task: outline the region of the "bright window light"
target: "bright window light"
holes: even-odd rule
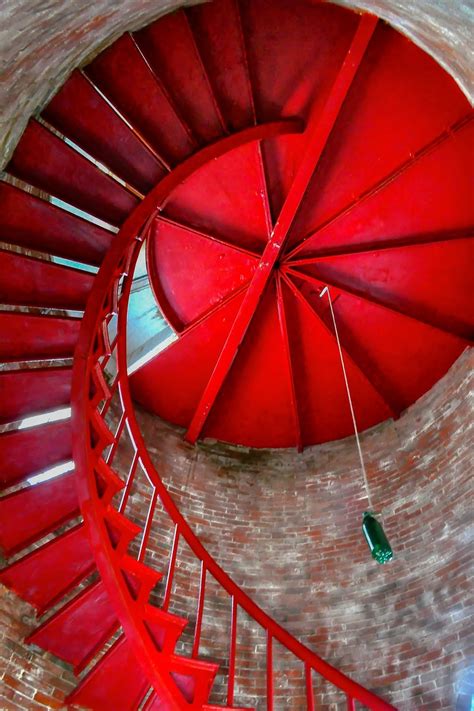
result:
[[[28,483],[32,485],[40,483],[57,477],[74,469],[74,462],[71,460],[66,462],[52,467],[28,479]]]
[[[171,335],[149,351],[129,366],[127,371],[129,375],[130,375],[140,368],[146,363],[169,346],[170,345],[177,340],[176,334],[172,333]]]
[[[20,430],[48,423],[64,420],[70,418],[71,414],[71,407],[66,407],[53,411],[25,418],[19,423],[18,429]]]

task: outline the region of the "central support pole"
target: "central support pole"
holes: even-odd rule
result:
[[[278,260],[281,256],[285,247],[291,227],[344,101],[362,60],[377,23],[377,18],[370,15],[362,15],[349,49],[321,114],[317,115],[306,129],[307,143],[303,157],[272,233],[218,358],[217,362],[202,395],[184,439],[191,443],[195,443],[203,428],[212,407],[228,374]]]

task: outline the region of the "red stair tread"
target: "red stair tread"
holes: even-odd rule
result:
[[[122,574],[134,595],[140,600],[145,602],[147,601],[151,591],[155,586],[163,577],[163,573],[155,570],[130,555],[126,554],[121,558],[121,564]]]
[[[218,159],[210,162],[198,170],[173,191],[166,203],[163,213],[166,217],[191,225],[206,232],[222,237],[227,241],[240,247],[261,253],[268,239],[268,229],[263,181],[257,143],[253,142],[230,151]]]
[[[201,62],[185,12],[181,10],[167,15],[135,34],[136,41],[153,70],[161,79],[188,125],[199,142],[207,143],[221,136],[224,130],[220,122],[213,95],[204,69]]]
[[[399,242],[403,246],[424,235],[433,237],[447,235],[453,232],[471,234],[474,224],[474,205],[471,198],[474,170],[470,159],[474,149],[474,120],[471,120],[442,142],[407,166],[403,172],[378,190],[353,205],[352,209],[316,232],[312,238],[307,240],[295,256],[296,260],[315,255],[355,250],[364,246],[376,250],[379,245],[395,245]]]
[[[116,711],[120,709],[126,711],[136,709],[148,688],[149,684],[128,643],[124,636],[121,636],[101,659],[84,678],[66,700],[66,704],[80,706],[97,711]]]
[[[171,655],[169,659],[169,674],[187,702],[195,704],[197,706],[206,702],[219,667],[215,664],[196,659],[191,659],[179,656]]]
[[[345,340],[347,336],[363,350],[371,363],[372,372],[377,369],[385,382],[392,390],[405,409],[409,404],[423,395],[445,374],[451,365],[466,347],[466,343],[458,338],[353,295],[341,293],[334,306],[341,340]],[[359,323],[356,329],[353,325],[353,311],[357,311]],[[394,342],[404,343],[403,350],[393,347]],[[428,361],[431,368],[425,367]]]
[[[240,347],[238,357],[226,380],[213,407],[203,431],[203,436],[231,442],[238,442],[246,446],[281,446],[288,447],[294,445],[297,438],[291,401],[290,381],[285,351],[285,344],[282,338],[278,316],[275,283],[271,282],[254,316],[244,341]],[[262,423],[272,422],[270,432]]]
[[[87,212],[113,225],[120,225],[138,204],[138,199],[71,147],[35,120],[30,120],[7,168],[8,172],[30,184]]]
[[[94,275],[74,269],[6,251],[0,249],[0,271],[2,278],[0,285],[0,303],[18,305],[49,307],[61,309],[83,310],[94,281]]]
[[[128,126],[84,76],[80,71],[76,70],[67,81],[41,114],[45,120],[106,166],[119,177],[143,193],[148,192],[155,183],[165,175],[165,169]]]
[[[114,608],[110,601],[103,583],[100,580],[82,591],[29,636],[26,642],[37,645],[74,666],[76,674],[84,667],[116,630],[119,624]]]
[[[0,424],[17,420],[25,416],[67,405],[70,401],[72,371],[68,368],[51,368],[49,369],[41,369],[6,371],[0,372]]]
[[[239,9],[236,0],[222,0],[211,5],[206,3],[188,8],[186,12],[197,45],[208,74],[216,100],[222,112],[227,126],[232,130],[240,130],[254,123],[252,90],[246,66],[245,48],[241,34]]]
[[[16,430],[0,434],[0,489],[10,486],[28,477],[52,466],[71,459],[72,453],[72,435],[70,421],[46,424],[22,430]]]
[[[405,161],[418,150],[469,112],[469,103],[450,76],[426,53],[397,31],[380,22],[330,138],[324,155],[316,171],[293,229],[294,238],[323,222]]]
[[[79,510],[74,478],[74,473],[63,475],[54,479],[30,486],[0,499],[0,546],[7,556],[37,540],[78,514]]]
[[[131,385],[134,398],[152,411],[161,413],[164,418],[182,426],[186,426],[199,400],[203,388],[212,371],[214,364],[242,300],[242,294],[238,294],[201,324],[190,330],[161,354],[131,376]],[[150,388],[150,377],[159,387]]]
[[[80,327],[80,320],[75,318],[59,317],[9,312],[0,312],[0,331],[2,335],[0,342],[0,358],[3,362],[24,361],[47,359],[62,359],[72,357],[79,333]]]
[[[188,623],[188,620],[151,605],[147,604],[145,608],[144,615],[145,624],[154,642],[159,650],[165,653],[173,653],[177,641]]]
[[[30,603],[41,613],[57,602],[78,583],[94,570],[95,566],[87,534],[83,524],[73,528],[3,569],[0,573],[0,582],[15,592],[24,600]]]
[[[150,255],[152,264],[158,275],[152,282],[162,309],[169,322],[175,324],[179,331],[201,316],[237,289],[250,280],[257,264],[256,257],[206,237],[191,228],[188,229],[165,219],[157,219],[152,229],[152,238]],[[196,254],[201,255],[196,260]]]
[[[474,338],[474,313],[465,310],[472,294],[472,276],[471,267],[474,263],[474,239],[461,239],[454,241],[386,250],[376,252],[328,257],[316,264],[300,268],[305,272],[314,276],[322,282],[335,281],[380,300],[413,315],[466,338]],[[434,288],[441,298],[434,299]],[[454,273],[456,277],[455,289],[452,283]]]
[[[114,234],[90,222],[80,218],[48,202],[10,185],[0,181],[0,234],[2,241],[77,261],[95,265],[100,264],[112,241]]]
[[[330,335],[318,316],[312,313],[309,306],[302,305],[284,283],[283,290],[287,312],[287,322],[293,362],[293,370],[295,378],[295,387],[300,410],[303,442],[323,442],[333,439],[340,439],[354,433],[341,366],[335,339]],[[363,374],[359,371],[346,356],[346,368],[359,429],[363,430],[391,416],[390,410]],[[320,373],[324,373],[323,380]]]
[[[136,524],[131,521],[125,516],[117,511],[113,507],[108,506],[104,516],[104,520],[112,543],[115,548],[119,548],[123,553],[127,549],[129,544],[136,536],[140,534],[142,529]]]
[[[166,91],[152,71],[130,35],[125,34],[101,54],[84,70],[94,83],[161,156],[173,164],[182,160],[189,155],[193,148],[193,142],[180,121]]]

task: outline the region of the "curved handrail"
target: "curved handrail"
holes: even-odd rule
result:
[[[158,665],[143,618],[143,605],[139,610],[120,576],[120,559],[111,545],[104,519],[109,510],[98,494],[94,471],[96,453],[91,443],[91,380],[98,358],[93,356],[98,334],[104,327],[104,321],[112,311],[118,311],[118,383],[124,416],[132,443],[147,475],[168,514],[198,560],[231,597],[233,612],[240,606],[267,632],[267,646],[275,639],[303,663],[308,677],[313,669],[345,693],[351,704],[355,698],[373,709],[387,710],[394,708],[371,693],[326,662],[291,635],[265,612],[228,576],[207,551],[180,512],[155,468],[149,455],[136,418],[127,376],[126,347],[127,310],[132,281],[133,271],[139,252],[143,235],[158,209],[162,208],[172,190],[207,161],[247,142],[285,133],[300,132],[300,122],[281,121],[247,129],[203,149],[182,164],[160,182],[128,218],[114,242],[101,267],[88,303],[75,356],[73,379],[73,428],[84,431],[85,437],[75,438],[74,457],[78,474],[78,491],[84,517],[87,522],[99,569],[109,592],[117,607],[117,612],[126,634],[130,639],[138,656],[145,665],[151,684],[158,677],[160,694],[164,691],[168,702],[176,708],[171,687]],[[119,305],[118,301],[118,284],[123,275],[124,279]]]

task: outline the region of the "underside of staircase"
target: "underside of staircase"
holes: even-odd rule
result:
[[[398,414],[435,383],[473,339],[473,325],[463,306],[469,301],[473,219],[468,166],[474,126],[470,107],[456,85],[429,57],[385,24],[326,3],[276,0],[219,0],[168,15],[137,33],[125,34],[89,64],[75,71],[41,113],[30,120],[0,183],[0,479],[0,545],[9,563],[0,573],[0,581],[37,610],[38,626],[27,640],[72,665],[79,684],[67,700],[68,707],[106,711],[239,708],[239,620],[244,613],[257,622],[265,635],[266,684],[257,708],[279,708],[274,698],[273,647],[282,644],[302,670],[305,694],[293,707],[315,709],[313,684],[321,677],[336,689],[347,708],[391,709],[390,705],[318,657],[261,610],[212,558],[181,514],[151,460],[135,417],[133,400],[184,429],[189,442],[208,436],[250,446],[305,446],[349,435],[350,427],[332,327],[319,295],[326,284],[331,287],[363,429]],[[129,378],[127,367],[127,311],[136,263],[144,248],[156,303],[177,339]],[[229,602],[228,657],[222,669],[200,650],[207,584],[215,580]],[[193,620],[178,615],[172,605],[174,577],[184,541],[199,575]],[[164,567],[154,568],[146,554],[156,506],[166,517],[171,544]],[[149,504],[145,525],[137,525],[127,504],[139,475]],[[225,675],[226,705],[213,705],[212,688],[217,675]],[[125,441],[135,452],[127,470],[115,465]]]

